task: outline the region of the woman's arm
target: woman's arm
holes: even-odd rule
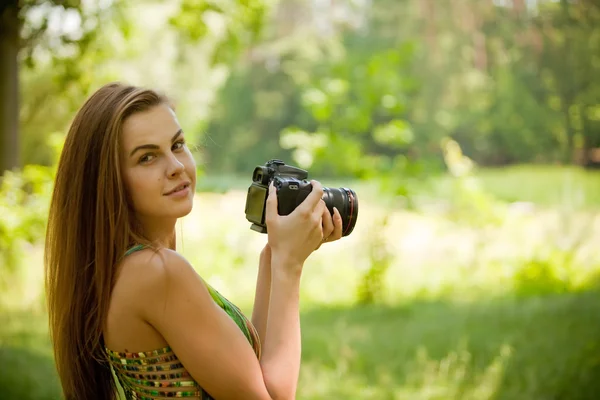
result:
[[[298,381],[301,357],[301,335],[299,309],[299,302],[300,280],[302,265],[296,261],[288,259],[285,254],[274,253],[272,260],[273,265],[272,276],[272,282],[270,294],[271,300],[268,307],[268,318],[265,335],[265,344],[260,362],[262,367],[264,380],[269,392],[273,396],[279,395],[286,399],[295,399],[296,388]]]
[[[266,334],[271,285],[271,248],[267,243],[260,254],[254,305],[252,316],[252,323],[258,332],[262,348],[264,344]]]
[[[271,289],[272,269],[271,263],[272,257],[271,246],[267,243],[260,254],[254,304],[252,316],[252,323],[258,332],[262,347],[264,347],[264,342],[266,334]],[[342,219],[337,208],[334,208],[334,216],[330,215],[326,208],[322,216],[323,220],[323,234],[329,243],[338,240],[342,237]]]

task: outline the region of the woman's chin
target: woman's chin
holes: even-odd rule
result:
[[[189,209],[179,215],[177,218],[181,218],[185,217],[190,214],[192,210],[192,206],[190,206]]]
[[[193,207],[193,203],[191,201],[189,205],[190,206],[185,207],[177,208],[177,210],[174,210],[176,215],[175,217],[177,218],[181,218],[185,217],[191,213]]]
[[[164,218],[171,219],[171,218],[175,219],[182,218],[190,214],[193,208],[193,201],[189,201],[191,202],[184,204],[170,204],[166,205],[162,208],[156,211],[155,215]]]

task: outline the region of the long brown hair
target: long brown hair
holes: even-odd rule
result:
[[[114,83],[102,87],[89,98],[75,116],[66,138],[58,166],[50,208],[45,245],[45,277],[48,312],[56,365],[66,399],[115,399],[117,391],[104,349],[103,331],[115,278],[115,268],[131,243],[147,243],[137,227],[121,175],[120,156],[120,137],[124,120],[134,113],[141,112],[159,104],[168,103],[165,97],[151,90]]]

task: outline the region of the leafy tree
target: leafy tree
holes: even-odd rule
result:
[[[55,61],[75,59],[85,52],[99,24],[99,16],[109,8],[100,8],[90,2],[87,6],[79,0],[10,0],[0,3],[0,96],[2,106],[0,110],[0,172],[20,167],[21,163],[21,153],[19,135],[19,121],[21,98],[19,72],[20,66],[31,67],[40,59],[50,59]],[[78,79],[76,62],[62,64],[63,72],[62,77],[66,82]],[[114,1],[105,7],[115,5]]]

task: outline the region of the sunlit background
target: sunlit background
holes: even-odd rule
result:
[[[595,0],[192,0],[169,1],[121,0],[8,0],[0,4],[0,272],[0,399],[59,399],[60,391],[47,332],[42,275],[44,232],[55,164],[71,119],[87,97],[106,82],[120,81],[159,89],[171,97],[188,140],[195,144],[199,175],[195,210],[178,224],[179,248],[204,278],[247,312],[251,311],[259,254],[266,237],[250,230],[244,215],[245,196],[254,167],[276,157],[301,168],[328,187],[350,187],[358,193],[360,208],[356,230],[347,238],[324,246],[306,262],[302,290],[303,361],[297,399],[537,400],[600,399],[600,172],[600,88],[600,4]]]

